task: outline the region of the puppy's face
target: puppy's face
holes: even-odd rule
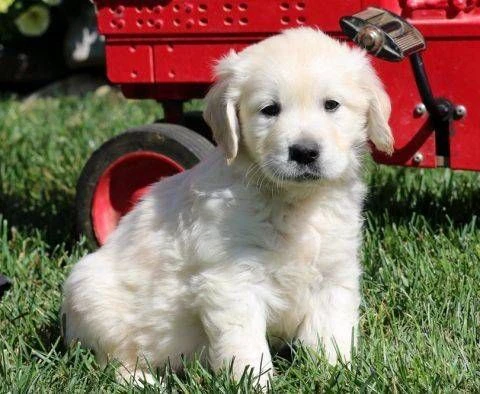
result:
[[[239,54],[232,53],[220,62],[217,71],[219,80],[207,96],[206,119],[212,128],[217,141],[224,149],[228,160],[233,161],[238,152],[243,150],[265,176],[276,182],[289,183],[311,183],[342,178],[359,167],[359,156],[369,137],[379,150],[391,153],[393,141],[388,122],[390,107],[389,100],[369,63],[362,52],[348,47],[313,29],[297,29],[287,31],[248,48]]]
[[[287,53],[283,49],[283,53],[275,52],[276,58],[269,60],[273,63],[267,66],[265,60],[253,66],[251,74],[243,87],[239,103],[239,112],[243,141],[245,146],[253,159],[270,178],[279,178],[283,181],[292,182],[310,182],[323,179],[331,179],[339,177],[356,161],[358,150],[366,140],[365,126],[368,101],[355,82],[355,75],[330,56],[320,57],[316,56],[300,58]]]

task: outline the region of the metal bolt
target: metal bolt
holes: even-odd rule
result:
[[[466,115],[467,111],[465,106],[461,105],[457,105],[454,110],[455,112],[455,116],[457,119],[461,119],[462,118]]]
[[[441,104],[437,104],[437,108],[440,114],[443,115],[447,115],[449,111],[449,107],[444,103],[439,103]]]
[[[414,111],[416,115],[422,115],[426,113],[426,108],[425,104],[421,103],[420,103],[415,106]]]
[[[371,26],[366,26],[360,30],[358,34],[357,39],[358,44],[364,48],[371,53],[377,53],[381,48],[383,44],[384,40],[383,35],[377,27]]]
[[[413,162],[416,164],[420,164],[424,159],[424,157],[422,153],[421,152],[417,152],[413,157]]]

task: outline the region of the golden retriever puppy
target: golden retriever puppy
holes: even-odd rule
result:
[[[65,335],[67,342],[78,338],[83,345],[93,349],[101,363],[116,358],[123,364],[121,373],[151,379],[147,368],[162,367],[168,361],[174,368],[181,367],[182,359],[198,355],[216,371],[232,362],[235,377],[241,376],[246,367],[252,368],[259,384],[264,387],[273,373],[268,338],[299,342],[315,350],[323,348],[331,362],[336,362],[337,354],[348,361],[358,319],[360,269],[358,255],[361,242],[362,210],[365,188],[360,176],[361,160],[370,139],[379,151],[390,153],[394,148],[389,124],[390,102],[365,54],[309,27],[286,31],[220,60],[216,68],[217,81],[206,97],[205,119],[212,128],[218,147],[211,157],[190,170],[156,183],[144,198],[122,221],[103,247],[83,258],[73,269],[64,286]]]

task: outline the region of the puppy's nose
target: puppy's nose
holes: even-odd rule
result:
[[[315,161],[319,157],[320,153],[320,147],[316,142],[312,141],[303,141],[299,143],[294,144],[289,147],[289,160],[294,161],[300,164],[305,164],[303,165],[309,164]]]

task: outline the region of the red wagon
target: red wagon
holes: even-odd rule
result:
[[[476,111],[480,96],[480,0],[236,0],[96,0],[99,31],[106,37],[107,76],[113,82],[119,84],[126,98],[154,98],[163,104],[165,116],[164,122],[139,127],[111,139],[96,151],[85,166],[77,187],[77,207],[80,230],[101,245],[116,225],[120,217],[128,211],[152,182],[193,166],[213,148],[210,132],[197,113],[183,114],[183,101],[203,97],[212,81],[212,63],[231,49],[240,50],[246,46],[284,29],[305,25],[315,26],[332,35],[342,37],[339,17],[356,14],[368,7],[380,7],[404,18],[421,32],[426,41],[427,50],[423,52],[425,68],[420,57],[411,56],[411,62],[390,62],[374,58],[374,64],[391,97],[393,110],[390,122],[395,136],[395,153],[390,157],[373,154],[380,163],[422,167],[449,167],[455,169],[480,170],[480,111]],[[388,32],[399,27],[389,22],[382,27]]]

